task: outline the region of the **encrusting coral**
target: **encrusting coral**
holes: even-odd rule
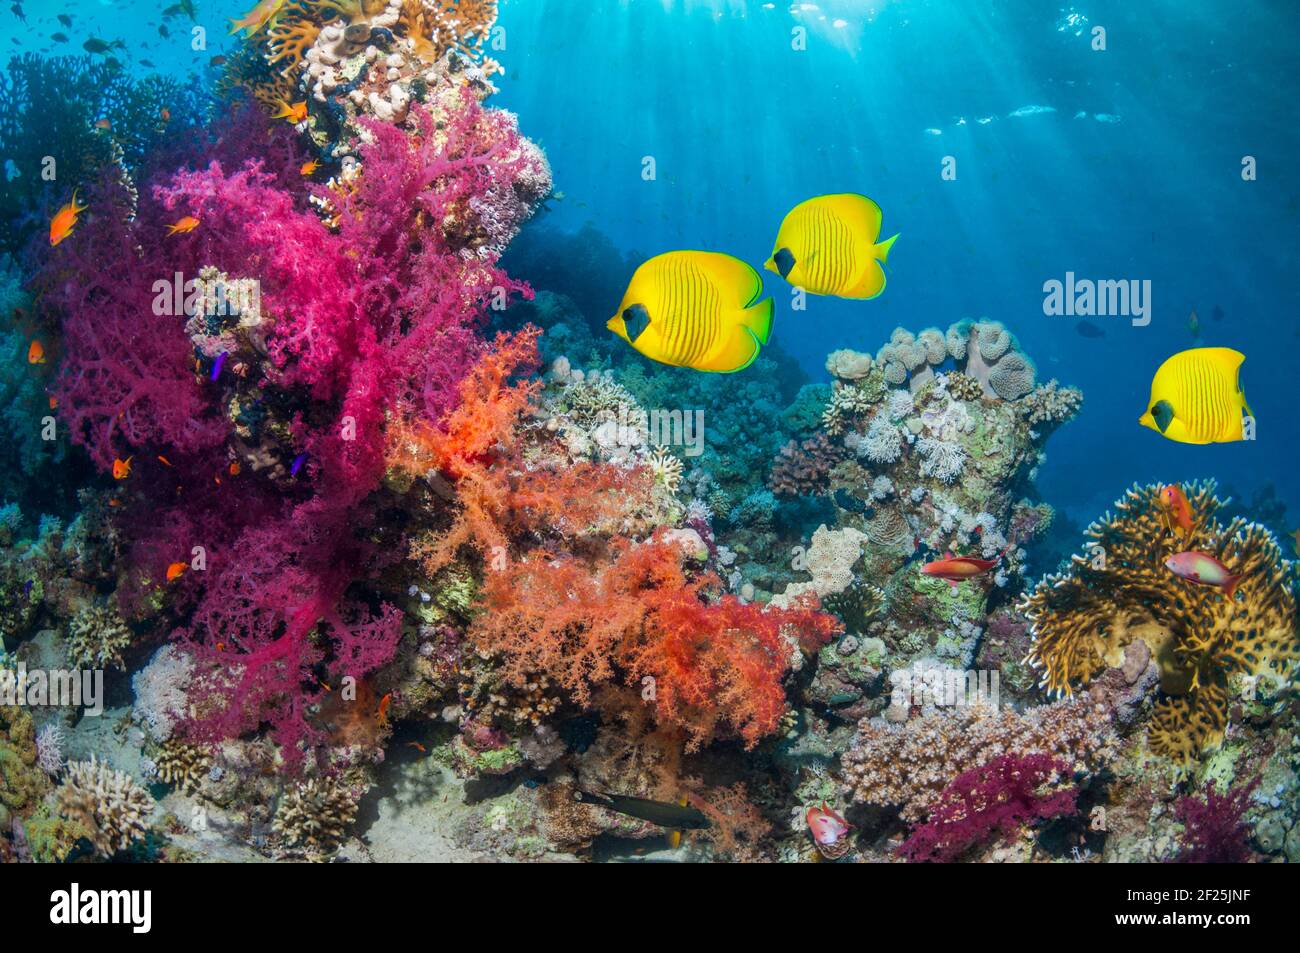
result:
[[[67,765],[62,782],[55,792],[55,812],[65,820],[82,826],[89,832],[88,837],[99,857],[108,858],[129,847],[147,834],[155,802],[145,789],[128,775],[98,760],[92,755],[89,762],[72,762]]]
[[[1265,674],[1285,680],[1300,652],[1290,566],[1269,531],[1240,517],[1223,526],[1215,516],[1222,506],[1212,481],[1182,486],[1190,506],[1192,527],[1188,534],[1172,523],[1156,485],[1133,487],[1115,506],[1115,510],[1088,528],[1089,543],[1065,572],[1046,577],[1019,606],[1031,621],[1034,641],[1027,660],[1041,670],[1042,686],[1051,693],[1067,694],[1120,662],[1126,645],[1138,639],[1146,643],[1160,667],[1161,687],[1166,697],[1149,731],[1150,747],[1186,771],[1203,752],[1218,746],[1228,725],[1231,700],[1241,678],[1254,680]],[[1241,578],[1234,597],[1176,576],[1164,565],[1171,555],[1188,551],[1208,553]]]

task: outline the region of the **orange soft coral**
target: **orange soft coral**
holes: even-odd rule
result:
[[[728,597],[710,605],[704,598],[719,582],[710,574],[691,580],[682,568],[683,553],[678,545],[658,540],[637,545],[616,540],[613,557],[588,564],[571,557],[551,558],[536,552],[498,572],[489,572],[484,584],[481,613],[469,633],[479,652],[496,658],[506,681],[520,687],[543,673],[566,690],[577,704],[589,705],[595,689],[617,681],[642,686],[642,699],[663,723],[684,729],[692,749],[721,735],[737,735],[750,747],[777,729],[786,708],[782,682],[796,650],[792,638],[811,649],[827,641],[838,625],[834,618],[811,609],[769,610]]]

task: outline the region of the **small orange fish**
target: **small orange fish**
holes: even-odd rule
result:
[[[46,359],[45,350],[42,344],[39,340],[33,339],[30,344],[27,357],[28,363],[33,365],[46,364]]]
[[[311,176],[313,174],[320,168],[320,163],[315,160],[310,160],[302,165],[300,168],[300,174],[305,177]]]
[[[946,554],[945,558],[927,563],[920,568],[922,574],[943,579],[949,583],[950,587],[956,588],[960,582],[986,573],[996,567],[1006,553],[1005,549],[996,559],[986,560],[973,557],[956,557],[951,553]]]
[[[1178,485],[1166,485],[1160,491],[1159,498],[1161,506],[1165,508],[1174,525],[1180,528],[1184,539],[1190,536],[1193,529],[1193,525],[1190,504],[1185,494]]]
[[[216,646],[217,651],[224,651],[225,647],[225,642],[217,642],[215,648]]]
[[[320,679],[319,684],[328,692],[332,692],[333,690],[332,686]]]
[[[387,724],[387,711],[392,698],[392,693],[387,693],[380,700],[378,712],[378,722],[381,726]]]
[[[169,110],[165,107],[160,109],[160,116],[161,120],[165,123],[170,121],[171,115]]]
[[[164,465],[170,468],[173,466],[167,458],[161,455],[157,455],[157,460]]]
[[[271,119],[284,119],[292,125],[296,125],[303,122],[307,119],[307,104],[305,100],[290,104],[283,100],[279,100],[280,110],[272,115]]]
[[[231,462],[229,466],[228,471],[231,476],[238,476],[241,471],[241,465],[237,462]]]
[[[56,246],[71,234],[73,228],[77,222],[79,214],[86,210],[87,206],[77,205],[77,190],[74,189],[72,200],[60,209],[51,220],[49,237],[51,246]]]
[[[168,227],[168,235],[173,235],[179,233],[188,233],[193,231],[199,226],[200,222],[196,217],[187,215]]]
[[[166,580],[169,582],[173,581],[181,575],[188,567],[186,563],[182,562],[174,562],[167,567],[166,574]]]
[[[131,461],[134,457],[129,457],[125,460],[115,459],[113,463],[112,473],[115,480],[123,480],[130,476],[131,472]]]
[[[412,741],[407,743],[407,745],[416,749],[421,753],[427,753],[427,749],[419,742]]]
[[[107,131],[111,131],[111,123],[107,118],[98,120],[93,126],[96,130]]]
[[[48,398],[49,408],[50,410],[57,409],[58,405],[58,401],[56,397],[51,396]]]
[[[111,507],[117,507],[121,505],[121,501],[115,498],[109,500],[108,505]]]

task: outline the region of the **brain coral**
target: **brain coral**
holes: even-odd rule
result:
[[[1161,687],[1166,696],[1148,733],[1151,748],[1187,771],[1201,752],[1218,746],[1227,727],[1231,676],[1285,675],[1291,662],[1300,657],[1294,594],[1289,583],[1291,568],[1273,537],[1262,527],[1237,517],[1225,527],[1215,517],[1222,504],[1214,495],[1214,482],[1185,485],[1194,524],[1189,536],[1172,530],[1159,501],[1160,486],[1134,487],[1116,505],[1116,514],[1105,516],[1089,528],[1086,553],[1074,556],[1069,571],[1046,577],[1020,604],[1032,624],[1034,642],[1027,660],[1041,670],[1044,689],[1066,695],[1076,683],[1087,683],[1122,660],[1125,646],[1138,640],[1146,642],[1161,669]],[[1174,576],[1164,565],[1170,554],[1195,549],[1212,555],[1242,579],[1234,599],[1225,598],[1218,589],[1197,585]]]

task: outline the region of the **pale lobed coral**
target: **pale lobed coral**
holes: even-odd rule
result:
[[[59,722],[53,721],[48,723],[38,731],[36,736],[37,764],[48,774],[55,777],[64,767],[64,752],[67,741],[67,733]]]
[[[122,654],[129,646],[132,634],[116,611],[110,607],[98,605],[88,605],[76,613],[69,624],[67,636],[67,656],[73,664],[87,668],[122,668],[124,664]]]
[[[345,838],[349,827],[355,819],[359,800],[355,791],[340,779],[314,777],[299,783],[283,794],[272,826],[289,847],[303,848],[312,856],[327,855],[335,851]]]
[[[789,608],[797,604],[798,599],[811,593],[821,597],[843,591],[854,581],[853,567],[861,556],[862,547],[868,536],[853,528],[830,530],[824,523],[814,532],[809,547],[803,555],[803,568],[813,576],[811,581],[788,584],[784,592],[773,597],[771,605],[777,608]]]
[[[89,838],[99,858],[109,858],[147,835],[155,803],[152,797],[130,776],[99,761],[92,755],[90,762],[69,762],[62,783],[54,794],[55,812],[65,820],[83,825],[91,833]]]

